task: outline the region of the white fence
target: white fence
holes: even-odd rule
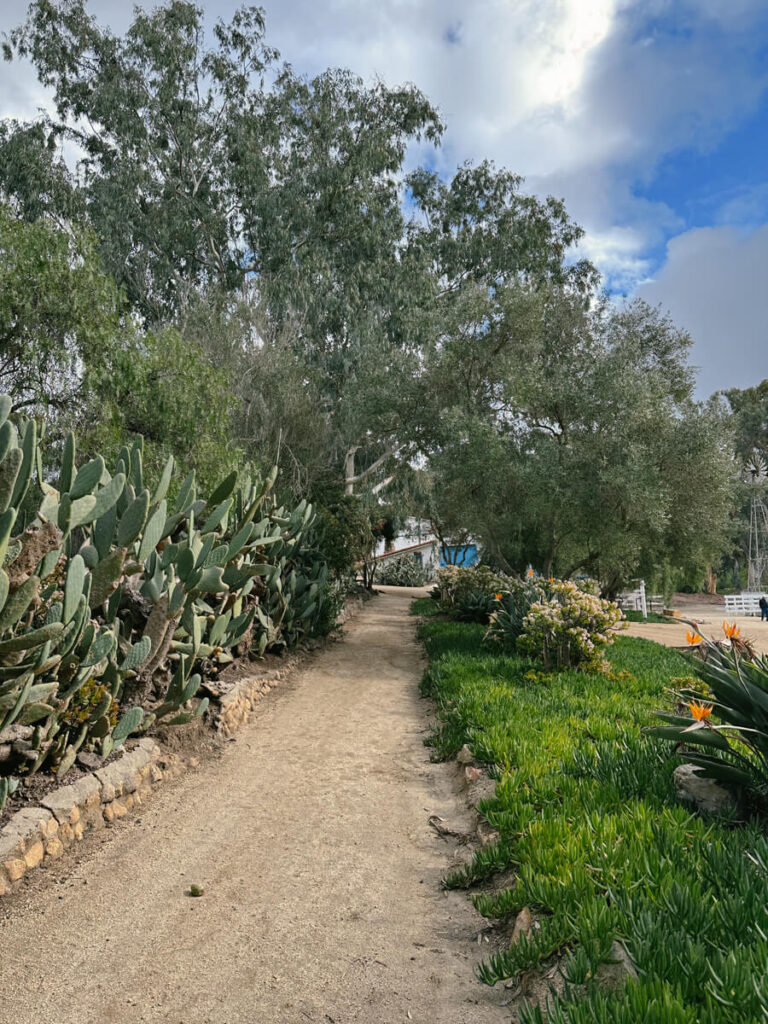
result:
[[[647,606],[644,580],[639,580],[637,588],[621,592],[618,597],[617,602],[622,610],[631,610],[641,612],[644,618],[647,618]]]
[[[622,610],[629,610],[641,612],[646,619],[649,611],[662,612],[665,603],[663,595],[658,594],[646,595],[645,580],[636,580],[637,585],[636,589],[623,591],[618,595],[617,602]]]
[[[764,595],[760,592],[741,592],[743,593],[732,595],[724,595],[725,603],[726,613],[741,615],[760,615],[759,599]]]

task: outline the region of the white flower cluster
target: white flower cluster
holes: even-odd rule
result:
[[[603,648],[614,641],[611,632],[621,620],[621,612],[617,605],[584,590],[572,581],[553,580],[549,584],[550,598],[532,603],[523,621],[523,632],[517,644],[523,650],[542,659],[547,667],[563,668],[586,663],[594,664],[600,659]]]

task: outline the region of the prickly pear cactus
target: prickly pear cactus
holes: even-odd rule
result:
[[[193,471],[184,478],[172,507],[167,498],[175,467],[169,459],[154,489],[144,481],[142,441],[122,449],[111,472],[100,456],[79,463],[74,435],[65,437],[57,474],[44,473],[37,422],[12,415],[11,399],[0,395],[0,786],[0,799],[8,798],[11,777],[45,768],[65,774],[81,749],[90,748],[106,756],[136,731],[148,729],[159,720],[180,724],[206,712],[207,698],[194,703],[205,670],[215,674],[236,655],[295,644],[314,628],[326,591],[327,569],[312,548],[313,509],[304,501],[291,511],[272,499],[276,469],[264,481],[233,472],[205,499],[198,494]]]

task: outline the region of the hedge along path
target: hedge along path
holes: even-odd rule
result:
[[[510,1020],[510,1011],[500,1006],[508,992],[483,988],[471,973],[479,952],[473,936],[485,924],[463,894],[440,891],[451,850],[426,823],[432,813],[455,819],[457,808],[451,767],[428,763],[426,706],[417,694],[422,665],[408,610],[411,596],[387,594],[368,604],[349,624],[346,639],[321,652],[257,712],[220,759],[160,790],[136,822],[119,824],[108,843],[90,849],[60,886],[35,885],[0,905],[0,1024],[299,1024],[303,1021],[376,1024],[413,1020],[429,1024],[486,1024]],[[201,899],[187,895],[191,883],[205,887]]]

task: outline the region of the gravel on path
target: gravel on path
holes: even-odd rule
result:
[[[369,603],[347,627],[347,638],[321,652],[283,688],[270,697],[222,756],[161,789],[137,818],[83,843],[83,851],[55,878],[42,878],[0,905],[0,1024],[330,1024],[417,1022],[424,1024],[487,1024],[511,1020],[503,988],[489,990],[473,979],[473,965],[484,952],[472,939],[484,923],[463,893],[442,893],[439,883],[453,851],[426,823],[433,813],[455,821],[459,813],[452,767],[431,764],[423,740],[428,731],[427,706],[417,695],[423,666],[408,611],[410,596],[388,593]],[[199,899],[187,895],[192,883],[205,889]]]

